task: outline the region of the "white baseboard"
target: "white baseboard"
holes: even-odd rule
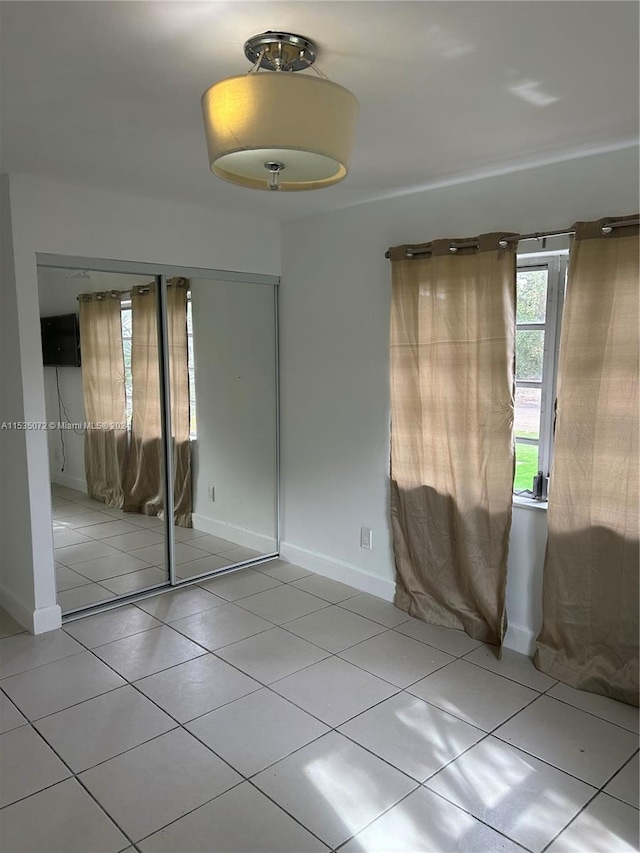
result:
[[[48,607],[36,609],[33,614],[33,633],[38,634],[45,633],[60,628],[62,624],[62,617],[60,605],[52,605]]]
[[[272,553],[277,551],[277,542],[275,538],[261,534],[233,525],[215,520],[200,514],[192,513],[192,524],[194,529],[201,531],[220,538],[226,539],[240,546],[260,551],[262,553]]]
[[[373,576],[350,564],[335,559],[322,554],[283,541],[280,548],[280,555],[282,559],[334,580],[342,582],[387,601],[393,601],[395,589],[394,581]],[[532,658],[536,648],[536,635],[531,629],[521,626],[510,624],[505,639],[504,646]]]
[[[67,487],[78,491],[87,494],[87,486],[85,478],[81,478],[71,477],[62,473],[59,473],[52,476],[52,483]]]
[[[3,587],[0,591],[0,605],[21,625],[32,634],[39,634],[60,628],[62,623],[60,605],[54,605],[44,608],[33,610]]]
[[[2,588],[0,591],[0,605],[5,610],[21,625],[27,630],[33,633],[33,611],[6,589]]]
[[[393,601],[395,590],[395,581],[374,576],[351,564],[337,560],[321,553],[302,548],[286,542],[281,542],[280,555],[282,559],[295,564],[326,577],[346,584],[387,601]]]
[[[532,657],[536,649],[536,635],[531,629],[521,626],[510,624],[509,623],[504,641],[504,647],[508,648],[525,655]]]

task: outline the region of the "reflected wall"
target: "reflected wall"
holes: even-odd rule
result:
[[[190,279],[189,339],[192,392],[191,430],[193,501],[191,546],[199,550],[213,549],[218,561],[196,562],[179,560],[177,548],[176,570],[179,577],[191,577],[207,564],[213,570],[239,562],[278,552],[277,509],[277,412],[275,290],[274,286],[203,279]]]

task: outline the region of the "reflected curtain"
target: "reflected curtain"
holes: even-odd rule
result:
[[[161,406],[157,327],[157,299],[155,283],[132,289],[132,337],[131,360],[132,382],[132,420],[129,461],[126,484],[125,511],[156,515],[162,512],[164,507],[163,490],[162,410]],[[191,527],[192,497],[189,428],[189,390],[187,340],[187,297],[188,281],[183,278],[169,280],[167,288],[167,322],[168,336],[167,349],[170,373],[170,396],[172,419],[173,474],[174,494],[174,524],[185,527]]]
[[[120,292],[81,294],[79,298],[79,319],[81,343],[82,375],[85,415],[88,425],[85,437],[85,474],[89,496],[112,507],[122,508],[124,495],[124,476],[127,448],[124,361],[120,313]]]
[[[450,628],[462,628],[474,638],[500,645],[506,629],[505,595],[514,467],[513,431],[516,270],[514,242],[506,250],[498,247],[498,234],[486,234],[477,239],[478,249],[460,249],[452,255],[449,241],[434,241],[429,255],[406,257],[406,245],[391,249],[392,277],[391,345],[391,521],[396,571],[395,605],[417,618]]]
[[[556,433],[548,513],[549,536],[544,568],[542,629],[537,641],[536,664],[543,671],[571,685],[638,705],[638,594],[639,552],[638,411],[639,245],[637,225],[617,228],[603,237],[600,222],[578,223],[571,251],[561,342],[558,382]]]
[[[169,360],[172,437],[173,446],[174,521],[177,526],[192,527],[192,492],[190,426],[190,404],[188,360],[187,307],[188,280],[184,278],[174,278],[168,282],[167,297],[168,354]]]

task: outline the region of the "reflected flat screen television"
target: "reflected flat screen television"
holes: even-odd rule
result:
[[[81,363],[80,342],[78,318],[76,314],[68,314],[41,318],[41,327],[43,362],[44,366],[74,366],[79,367]]]

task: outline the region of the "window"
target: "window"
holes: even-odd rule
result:
[[[123,346],[125,374],[125,398],[127,428],[130,432],[132,424],[132,384],[131,361],[132,325],[131,300],[121,300],[121,323]]]
[[[132,417],[132,384],[131,361],[132,323],[131,300],[122,300],[121,305],[121,321],[125,374],[125,397],[127,428],[131,431]],[[191,440],[197,440],[196,424],[195,369],[194,364],[192,308],[191,293],[187,292],[187,334],[188,356],[189,392],[189,427]]]
[[[516,468],[513,491],[517,494],[532,492],[534,478],[540,471],[548,478],[552,459],[557,367],[562,308],[566,278],[567,259],[564,254],[551,257],[519,257],[517,275],[515,426],[516,448]]]
[[[192,441],[197,439],[196,416],[195,368],[193,341],[193,322],[191,292],[187,292],[187,334],[188,356],[189,394],[189,426],[190,438]]]

